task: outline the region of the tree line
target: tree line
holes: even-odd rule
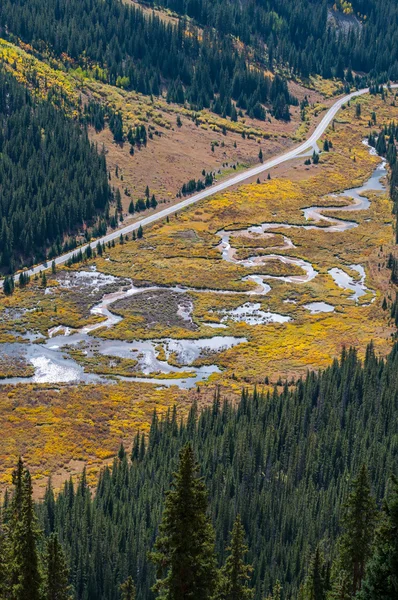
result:
[[[95,221],[97,216],[107,213],[112,196],[108,181],[105,157],[90,143],[86,130],[55,107],[47,100],[37,101],[23,85],[19,84],[12,76],[0,71],[0,267],[11,273],[21,266],[31,264],[45,258],[47,250],[53,244],[61,248],[66,235],[75,233],[83,224]]]

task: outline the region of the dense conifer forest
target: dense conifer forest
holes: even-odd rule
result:
[[[24,0],[7,1],[0,5],[0,33],[12,40],[15,36],[33,45],[36,50],[43,52],[49,49],[62,59],[65,54],[84,68],[92,67],[94,75],[111,83],[147,94],[159,95],[166,83],[169,101],[182,103],[186,100],[196,107],[210,107],[216,93],[220,95],[220,101],[226,114],[231,115],[231,96],[242,108],[262,114],[258,104],[271,102],[276,118],[289,118],[288,104],[297,101],[290,97],[285,80],[277,78],[273,81],[259,70],[249,69],[245,59],[237,50],[229,36],[220,37],[215,31],[207,30],[200,40],[197,32],[188,34],[182,20],[178,26],[165,23],[155,15],[148,18],[141,10],[118,0],[33,0],[27,4]]]
[[[376,357],[370,345],[364,363],[360,362],[354,349],[348,350],[325,371],[313,373],[280,391],[243,393],[239,406],[233,407],[216,394],[212,405],[199,414],[194,405],[186,422],[181,424],[175,412],[160,421],[155,413],[148,439],[138,433],[129,452],[122,447],[111,469],[107,468],[101,475],[95,495],[91,494],[84,474],[77,487],[68,481],[57,499],[49,486],[44,502],[36,507],[39,520],[31,529],[35,542],[38,554],[45,557],[44,542],[54,543],[54,535],[61,544],[70,573],[70,581],[75,599],[112,600],[131,596],[121,596],[120,585],[131,577],[139,598],[186,598],[177,594],[163,595],[179,567],[171,559],[174,544],[181,543],[172,534],[181,515],[190,515],[183,525],[192,546],[197,542],[196,563],[203,562],[206,593],[192,597],[209,598],[217,568],[228,563],[230,533],[237,518],[243,528],[249,550],[245,561],[255,567],[245,571],[245,582],[253,589],[254,599],[261,600],[274,592],[274,598],[324,599],[329,588],[334,598],[353,598],[367,572],[364,562],[373,559],[368,585],[369,591],[380,574],[380,555],[372,556],[377,508],[394,487],[388,480],[398,469],[398,453],[396,441],[396,414],[398,407],[398,345],[385,361]],[[3,533],[10,538],[10,514],[18,501],[19,481],[23,479],[26,491],[30,489],[29,475],[18,475],[18,468],[14,480],[16,490],[13,501],[7,494],[3,511]],[[190,444],[200,463],[206,490],[196,477],[193,456],[181,460],[179,475],[174,475],[174,491],[163,500],[182,449],[189,454],[186,444]],[[336,594],[342,576],[349,591],[345,596]],[[390,580],[390,591],[382,599],[394,599],[396,581]],[[159,595],[152,590],[158,565]],[[312,595],[314,585],[322,585],[323,595]],[[398,541],[393,535],[391,542],[397,561]],[[361,600],[380,599],[365,590]],[[191,510],[175,508],[186,499]],[[390,548],[384,543],[377,552],[388,553]],[[397,498],[395,494],[395,513],[387,518],[397,519]],[[12,553],[13,543],[3,542]],[[383,527],[376,535],[388,535]],[[197,540],[192,531],[201,532]],[[361,549],[355,556],[352,547]],[[227,594],[219,598],[236,598]]]
[[[119,0],[34,0],[30,2],[5,0],[0,7],[0,34],[12,38],[16,36],[43,52],[49,49],[61,57],[64,53],[84,67],[97,66],[97,75],[112,83],[157,96],[164,83],[168,83],[170,100],[181,102],[187,100],[197,106],[209,106],[216,92],[238,100],[243,93],[250,105],[275,99],[267,90],[267,79],[247,67],[245,60],[233,44],[231,34],[254,48],[255,60],[270,68],[283,64],[299,75],[321,74],[325,79],[333,76],[344,77],[344,68],[385,78],[398,79],[398,8],[395,0],[353,0],[345,3],[353,14],[351,23],[345,27],[336,27],[329,18],[331,5],[325,0],[270,0],[254,1],[164,0],[154,3],[150,0],[144,4],[161,5],[190,18],[206,28],[202,40],[192,33],[186,34],[186,24],[182,19],[178,26],[167,24],[154,15],[148,18],[138,9]],[[285,101],[289,102],[289,94],[284,89]]]
[[[105,159],[89,141],[87,133],[79,124],[68,118],[48,101],[36,101],[28,91],[11,76],[0,72],[0,151],[2,159],[0,163],[0,267],[11,272],[23,264],[28,264],[43,258],[47,249],[53,244],[62,245],[64,235],[73,232],[98,214],[106,211],[111,193],[108,183]]]
[[[288,64],[296,72],[305,76],[316,73],[328,78],[334,75],[342,78],[344,68],[377,75],[389,74],[392,79],[398,78],[398,6],[395,0],[352,0],[348,2],[328,2],[324,0],[234,0],[163,0],[157,1],[145,0],[145,4],[153,5],[160,4],[180,14],[189,16],[202,25],[214,27],[223,34],[233,34],[247,44],[252,44],[261,56],[263,43],[267,43],[269,67],[273,66],[274,62]],[[349,7],[347,12],[354,15],[347,29],[332,26],[329,17],[333,5],[341,9]]]

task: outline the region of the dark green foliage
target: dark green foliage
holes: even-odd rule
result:
[[[216,596],[216,600],[249,600],[254,596],[254,591],[249,587],[248,583],[251,579],[252,567],[244,562],[248,549],[245,543],[245,534],[239,514],[235,520],[231,535],[231,540],[230,545],[227,549],[229,555],[220,573],[220,580]]]
[[[378,137],[377,139],[376,146],[376,150],[379,155],[384,156],[385,156],[387,149],[385,137],[383,130]]]
[[[135,205],[135,210],[136,212],[140,212],[145,210],[147,209],[146,202],[145,200],[141,198],[142,199],[138,199]]]
[[[136,596],[136,592],[133,580],[131,576],[129,576],[125,582],[120,586],[121,594],[121,600],[135,600]]]
[[[99,155],[88,139],[87,132],[46,101],[36,102],[23,86],[17,83],[12,77],[0,72],[0,235],[0,266],[7,270],[45,258],[45,251],[51,244],[62,242],[64,235],[72,232],[84,223],[93,219],[98,212],[104,212],[110,199],[110,191],[107,180],[105,158],[103,154]]]
[[[167,495],[158,537],[150,557],[157,567],[158,579],[154,587],[159,599],[170,600],[210,600],[213,596],[217,582],[217,575],[214,532],[207,511],[207,491],[203,480],[199,475],[199,466],[196,462],[191,445],[187,444],[181,451],[178,471],[174,473],[171,488]]]
[[[30,280],[30,276],[25,272],[21,272],[19,276],[19,287],[22,288],[26,286],[29,282]],[[55,265],[54,261],[53,264]]]
[[[305,582],[303,597],[307,600],[326,600],[330,587],[330,580],[329,565],[326,563],[318,545],[311,561],[309,571],[309,573]]]
[[[398,451],[395,441],[398,404],[398,345],[386,361],[378,359],[371,345],[362,366],[354,350],[344,351],[340,361],[335,361],[325,372],[311,373],[292,388],[285,386],[282,392],[243,394],[240,404],[235,408],[216,397],[213,405],[197,416],[194,406],[185,425],[179,425],[175,411],[160,422],[155,413],[146,447],[141,434],[135,438],[130,458],[116,459],[112,469],[105,469],[100,478],[95,496],[91,498],[84,477],[76,490],[69,482],[54,503],[51,494],[41,509],[42,524],[53,522],[71,564],[71,575],[76,599],[119,600],[119,587],[129,576],[133,576],[139,600],[154,600],[150,588],[155,582],[154,567],[148,562],[147,553],[152,550],[162,513],[163,495],[170,485],[170,473],[176,468],[180,449],[190,440],[200,461],[209,493],[209,504],[216,535],[216,547],[221,563],[225,563],[229,534],[236,516],[240,513],[249,549],[246,561],[254,567],[250,583],[255,591],[254,600],[263,600],[281,580],[283,599],[295,596],[307,570],[308,558],[319,544],[328,548],[333,559],[337,554],[335,543],[341,532],[339,523],[354,480],[363,464],[368,464],[373,493],[378,502],[384,497],[388,475],[398,470]]]
[[[392,303],[391,310],[391,315],[392,319],[394,319],[395,324],[398,325],[398,295],[396,292],[396,296],[394,302]]]
[[[139,125],[134,130],[130,128],[128,132],[127,138],[132,147],[137,145],[139,149],[142,145],[146,146],[147,142],[147,133],[145,125]]]
[[[396,477],[392,477],[391,488],[384,503],[383,509],[382,522],[376,534],[376,540],[372,556],[367,566],[365,579],[361,591],[358,596],[358,600],[396,600],[398,597],[398,481]]]
[[[276,118],[289,119],[288,104],[297,101],[290,96],[285,81],[277,77],[273,80],[264,76],[262,71],[249,69],[243,56],[239,53],[230,37],[208,29],[200,40],[197,35],[187,35],[183,20],[176,26],[165,22],[155,15],[147,17],[140,9],[117,0],[32,0],[28,3],[24,0],[6,0],[0,4],[0,34],[9,38],[17,36],[40,52],[47,46],[59,58],[65,53],[74,61],[84,67],[91,63],[94,75],[114,85],[136,90],[145,94],[160,95],[164,83],[167,88],[167,100],[183,104],[185,100],[198,107],[209,107],[218,93],[225,114],[231,114],[231,98],[241,99],[240,105],[246,104],[249,114],[261,118],[266,117],[262,103],[271,102]],[[123,131],[120,115],[113,114],[110,125],[117,143],[123,141]],[[104,115],[96,109],[89,107],[87,115],[96,128],[102,128]]]
[[[69,582],[69,571],[67,567],[65,557],[63,551],[56,534],[52,533],[47,540],[47,548],[45,560],[44,600],[69,600],[71,597]]]
[[[12,600],[40,600],[41,577],[39,567],[39,559],[37,549],[37,545],[39,534],[32,496],[32,486],[29,472],[24,469],[22,461],[19,460],[18,466],[13,475],[15,490],[7,520],[7,531],[8,563],[6,583],[6,588]]]
[[[366,563],[370,557],[375,527],[376,513],[376,503],[371,493],[367,469],[362,466],[346,504],[341,521],[343,532],[338,543],[338,562],[336,570],[338,574],[335,590],[340,589],[342,578],[346,592],[352,597],[360,590],[364,576]]]
[[[198,179],[197,181],[193,179],[184,184],[181,189],[181,194],[185,196],[191,194],[195,192],[199,192],[207,187],[212,185],[214,180],[212,172],[206,173],[205,171],[205,179],[203,180]]]
[[[351,83],[353,79],[352,70],[374,75],[388,73],[393,81],[398,78],[398,47],[397,38],[398,6],[395,0],[384,0],[382,4],[376,0],[351,0],[355,14],[365,15],[360,27],[353,26],[345,33],[340,29],[329,27],[328,14],[328,2],[319,0],[248,0],[244,2],[233,0],[227,3],[223,0],[161,0],[157,3],[181,14],[186,14],[202,25],[214,27],[222,34],[232,33],[246,43],[250,43],[257,47],[259,37],[268,44],[268,66],[272,69],[275,63],[281,60],[289,63],[291,68],[305,76],[315,72],[327,78],[334,75],[340,78],[344,78],[344,69],[347,69],[345,76],[347,82]]]
[[[114,137],[115,142],[120,143],[124,140],[123,129],[123,123],[122,116],[120,112],[116,113],[112,113],[109,122],[109,127]]]
[[[11,295],[14,291],[15,284],[13,276],[6,276],[3,282],[3,290],[5,295]]]
[[[84,107],[84,114],[86,122],[92,125],[95,129],[98,132],[103,130],[105,126],[105,117],[107,113],[107,107],[104,107],[101,103],[90,100]]]

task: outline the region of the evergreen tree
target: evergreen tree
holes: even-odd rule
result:
[[[157,565],[159,578],[154,588],[158,595],[159,600],[210,600],[214,593],[217,581],[217,574],[214,544],[214,533],[207,512],[207,493],[203,480],[199,475],[199,467],[195,460],[191,445],[187,444],[181,451],[178,471],[174,473],[171,489],[166,496],[165,507],[159,533],[151,559]]]
[[[0,515],[0,598],[5,598],[6,594],[7,574],[7,550],[5,533],[4,528],[4,524],[1,517],[4,515]]]
[[[309,572],[304,588],[304,600],[325,600],[329,586],[328,568],[318,546],[311,560]]]
[[[13,276],[6,276],[3,282],[3,290],[5,295],[9,296],[13,294],[15,285],[14,278]]]
[[[278,579],[273,587],[272,592],[272,593],[268,598],[267,600],[281,600],[282,594],[282,588],[281,584],[279,580]]]
[[[365,571],[365,565],[370,556],[376,521],[376,506],[375,501],[371,493],[367,468],[363,465],[355,481],[346,505],[342,521],[343,533],[339,542],[339,555],[338,562],[340,575],[338,585],[341,586],[341,576],[349,585],[349,591],[353,597],[360,590]],[[344,582],[344,589],[348,586]],[[335,583],[332,588],[335,589]]]
[[[377,531],[373,553],[367,565],[365,578],[363,582],[362,588],[358,595],[358,600],[396,600],[398,597],[398,481],[397,477],[393,477],[391,481],[391,489],[386,500],[384,501],[382,519],[380,526]]]
[[[234,523],[231,535],[231,541],[230,546],[226,549],[229,551],[229,555],[223,568],[221,569],[218,593],[216,595],[217,600],[248,600],[253,597],[254,592],[248,585],[253,570],[251,565],[245,564],[245,556],[248,550],[245,544],[245,533],[239,514]]]
[[[47,541],[47,549],[45,561],[44,600],[69,600],[71,597],[71,589],[69,583],[69,571],[67,567],[66,560],[61,546],[58,540],[58,536],[52,532]]]
[[[135,586],[133,580],[131,576],[129,576],[127,580],[120,586],[121,594],[121,600],[135,600],[136,596],[136,591]]]
[[[13,478],[15,489],[12,505],[12,514],[10,524],[9,587],[10,599],[15,600],[41,600],[41,579],[37,547],[39,532],[33,503],[31,478],[29,472],[24,469],[21,459]]]

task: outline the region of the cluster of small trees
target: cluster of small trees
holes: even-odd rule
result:
[[[64,553],[57,535],[53,533],[48,536],[46,540],[42,540],[33,500],[31,476],[20,459],[13,475],[14,492],[12,498],[6,494],[1,515],[0,542],[0,598],[15,600],[71,600],[71,590],[69,582],[69,572]]]
[[[393,213],[396,217],[396,241],[398,244],[398,168],[397,153],[398,131],[398,126],[393,121],[389,125],[385,125],[378,134],[375,132],[370,133],[368,140],[369,144],[374,147],[379,155],[386,157],[391,169],[390,184],[390,194],[393,204]],[[388,262],[388,266],[392,271],[392,280],[394,283],[398,282],[397,265],[397,261],[392,253]],[[376,122],[376,116],[374,115],[373,122]]]
[[[106,248],[110,249],[115,247],[115,239],[111,239],[113,240],[106,243],[98,241],[94,250],[90,243],[84,250],[81,249],[77,252],[72,254],[72,255],[65,264],[67,267],[89,260],[97,256],[102,256],[106,252]],[[144,233],[143,227],[139,225],[137,232],[133,231],[131,239],[134,241],[143,237]],[[128,239],[128,234],[123,234],[121,233],[119,237],[119,243],[124,244]]]
[[[199,180],[192,179],[186,183],[184,183],[181,189],[181,195],[185,196],[193,193],[198,192],[213,184],[214,178],[211,172],[207,173],[203,171],[204,180],[198,179]]]
[[[141,198],[137,199],[135,203],[131,199],[128,210],[130,214],[138,213],[147,210],[151,208],[156,209],[158,202],[155,195],[150,193],[149,186],[146,186],[145,195],[145,199]]]

